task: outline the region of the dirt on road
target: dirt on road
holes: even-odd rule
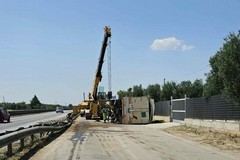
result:
[[[222,150],[227,150],[232,151],[238,153],[240,153],[240,132],[234,131],[218,130],[210,128],[202,127],[192,127],[184,125],[179,125],[181,126],[177,126],[169,128],[164,129],[164,131],[173,135],[179,136],[187,139],[195,141],[202,144],[207,144],[218,148]]]
[[[216,131],[205,128],[195,128],[183,126],[179,126],[179,124],[169,123],[170,124],[164,123],[144,125],[123,125],[90,121],[87,121],[79,117],[70,128],[66,132],[51,143],[38,151],[34,156],[30,158],[31,160],[50,159],[70,159],[74,160],[81,159],[139,159],[180,159],[184,160],[191,159],[196,156],[196,159],[216,159],[220,160],[231,159],[238,159],[239,147],[238,148],[239,140],[239,134],[235,133],[229,134],[223,134],[225,138],[220,139],[226,139],[232,143],[223,142],[226,150],[234,150],[231,148],[234,148],[236,154],[231,154],[234,152],[222,151],[211,146],[216,142],[215,143],[219,145],[220,143],[218,139],[221,134]],[[230,140],[226,135],[230,136],[234,140]],[[178,125],[178,127],[170,127],[168,126]],[[212,144],[210,146],[206,146],[206,144]],[[173,134],[171,136],[167,133]]]
[[[64,133],[52,139],[46,139],[48,143],[37,144],[40,146],[10,158],[8,158],[13,160],[18,159],[42,160],[49,159],[71,159],[75,160],[80,159],[126,159],[126,157],[130,159],[178,159],[189,160],[193,157],[197,157],[197,159],[209,159],[210,156],[213,159],[219,159],[223,160],[228,159],[238,159],[240,152],[240,132],[221,131],[202,127],[190,127],[174,123],[163,123],[143,125],[124,125],[91,121],[87,121],[80,117],[73,122],[73,124]],[[215,147],[220,149],[213,148]]]

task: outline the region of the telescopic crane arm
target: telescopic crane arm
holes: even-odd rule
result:
[[[108,38],[112,37],[111,36],[111,28],[107,26],[104,29],[104,37],[101,50],[99,59],[98,64],[97,71],[96,73],[94,82],[91,94],[90,95],[90,99],[95,100],[99,99],[97,97],[98,86],[101,81],[102,77],[102,72],[101,74],[102,66],[104,61],[104,57],[107,45],[108,45]]]

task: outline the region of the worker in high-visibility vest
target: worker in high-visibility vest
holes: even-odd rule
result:
[[[106,106],[103,106],[102,112],[104,123],[106,123],[107,118],[107,114],[108,110],[107,110]]]

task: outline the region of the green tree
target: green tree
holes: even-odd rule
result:
[[[178,91],[178,88],[176,82],[172,82],[174,81],[170,82],[167,82],[163,85],[162,90],[162,99],[163,101],[168,100],[172,99],[171,98],[171,96],[174,98],[180,98],[178,94],[177,95]]]
[[[69,103],[68,108],[72,109],[74,107],[72,106],[74,105],[70,104]]]
[[[35,94],[34,96],[30,102],[30,105],[32,109],[37,109],[41,108],[41,103]]]
[[[128,88],[128,90],[127,91],[121,90],[117,92],[118,98],[121,99],[126,96],[128,97],[132,97],[133,95],[132,88]]]
[[[185,93],[189,98],[192,93],[192,82],[190,81],[182,81],[181,83],[177,85],[177,89],[178,87],[177,92],[177,96],[175,96],[181,98],[185,97]]]
[[[240,103],[240,82],[239,84],[240,78],[240,31],[238,31],[238,34],[231,33],[223,40],[225,41],[222,48],[212,57],[211,57],[209,61],[212,68],[209,74],[208,75],[206,82],[207,82],[205,86],[204,87],[204,95],[209,96],[217,93],[218,94],[222,94],[228,97],[238,103]]]
[[[140,97],[144,95],[144,93],[141,83],[139,86],[135,85],[134,87],[133,85],[133,97]]]
[[[156,102],[160,101],[161,95],[161,88],[159,84],[155,84],[153,85],[148,85],[148,86],[145,90],[145,91],[144,95],[148,96],[153,99],[154,99],[155,103]]]
[[[205,97],[209,97],[213,95],[218,95],[222,94],[222,91],[224,87],[222,79],[219,75],[219,66],[221,65],[218,59],[219,59],[219,54],[216,54],[216,55],[210,58],[209,62],[211,67],[212,67],[211,71],[207,75],[206,84],[205,82],[203,90],[203,94]]]
[[[127,95],[125,96],[132,97],[133,95],[132,88],[128,88],[127,93]]]
[[[187,97],[193,98],[202,97],[203,89],[203,84],[201,79],[196,79],[193,83],[190,81],[183,81],[179,84],[177,86],[177,92],[176,97],[181,98],[185,97],[185,93]]]
[[[191,98],[196,98],[204,96],[203,95],[203,84],[201,79],[196,79],[192,85],[191,90],[191,94],[188,96]]]
[[[122,90],[119,90],[117,93],[119,99],[121,99],[126,96],[126,91]]]

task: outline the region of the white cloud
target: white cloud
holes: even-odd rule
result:
[[[152,50],[161,51],[175,51],[177,50],[186,51],[194,48],[194,46],[184,44],[184,41],[178,39],[174,37],[168,37],[170,38],[159,39],[155,39],[151,45],[152,46],[150,46]]]
[[[183,44],[181,47],[182,51],[184,51],[189,50],[194,48],[195,47],[191,45],[187,45]]]

